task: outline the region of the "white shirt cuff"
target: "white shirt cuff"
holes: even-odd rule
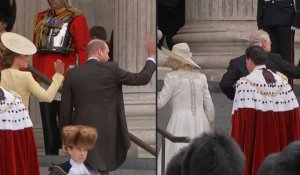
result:
[[[147,61],[149,60],[153,62],[155,65],[156,63],[156,62],[154,58],[150,57],[149,58],[148,56]]]

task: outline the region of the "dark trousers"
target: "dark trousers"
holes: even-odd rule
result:
[[[269,27],[265,27],[263,28],[269,35],[272,43],[271,48],[272,46],[272,52],[279,53],[282,57],[284,59],[289,62],[294,64],[294,36],[295,32],[290,29],[292,27],[290,26],[273,26]]]
[[[158,3],[157,10],[157,25],[163,34],[163,38],[159,41],[158,45],[159,49],[163,44],[163,41],[166,36],[166,42],[168,46],[169,49],[173,49],[172,48],[174,44],[172,40],[173,37],[177,32],[184,24],[185,20],[185,0],[179,0],[177,5],[176,7],[172,6],[164,5],[159,5]]]
[[[61,148],[61,144],[60,131],[58,126],[58,122],[60,106],[60,101],[52,101],[51,103],[47,103],[43,102],[39,103],[40,105],[43,129],[44,137],[45,151],[46,155],[58,155],[59,151],[59,148]]]
[[[263,28],[269,35],[272,43],[271,48],[272,48],[272,52],[280,54],[282,58],[291,63],[294,64],[294,39],[295,31],[291,30],[291,26],[272,26],[268,27],[265,27]],[[293,79],[291,78],[289,78],[289,82],[292,87],[293,85]]]

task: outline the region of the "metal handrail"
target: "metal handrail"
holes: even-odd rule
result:
[[[161,134],[162,138],[162,142],[161,151],[162,149],[161,158],[161,175],[164,175],[165,173],[165,138],[166,138],[172,142],[175,143],[188,143],[192,140],[191,139],[190,137],[177,137],[173,135],[169,132],[157,126],[157,129],[156,129],[159,134]]]
[[[142,148],[149,153],[155,157],[156,155],[156,150],[150,146],[148,145],[140,139],[134,135],[132,133],[128,132],[129,134],[130,140],[140,147]],[[52,83],[52,80],[47,77],[42,73],[36,69],[29,65],[28,64],[28,69],[32,74],[36,76],[42,81],[49,85]],[[59,89],[58,92],[61,92],[61,89]]]
[[[155,157],[156,157],[156,150],[152,147],[147,144],[143,141],[134,135],[132,133],[128,132],[130,137],[130,140],[140,147],[142,148],[149,153]]]

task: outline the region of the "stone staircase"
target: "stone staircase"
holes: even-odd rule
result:
[[[156,175],[156,159],[152,158],[128,158],[121,166],[118,170],[111,172],[110,171],[110,175]],[[65,156],[39,155],[40,165],[40,169],[41,175],[48,175],[49,173],[48,168],[54,164],[59,164],[64,162],[68,160],[68,157]]]

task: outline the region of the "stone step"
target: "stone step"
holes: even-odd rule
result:
[[[117,171],[112,172],[109,174],[116,175],[151,175],[155,175],[156,165],[156,159],[152,158],[128,158],[120,167]],[[39,155],[41,175],[49,175],[48,168],[54,164],[59,164],[64,162],[68,160],[68,157],[64,156],[44,155]]]
[[[109,175],[156,175],[156,171],[154,170],[129,170],[119,169],[116,171],[110,172]],[[49,175],[48,167],[40,167],[40,174],[43,175]]]

